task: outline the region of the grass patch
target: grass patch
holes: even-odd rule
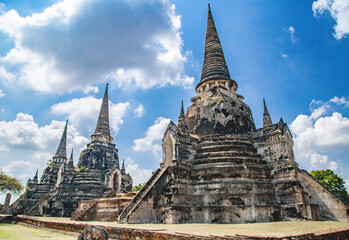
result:
[[[40,239],[61,240],[76,240],[76,237],[71,236],[58,233],[52,232],[48,230],[44,230],[35,228],[32,228],[16,224],[9,224],[1,223],[0,226],[0,239],[17,240],[22,240],[24,239],[29,240]]]

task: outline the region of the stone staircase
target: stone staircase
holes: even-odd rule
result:
[[[24,199],[23,197],[19,197],[18,199],[7,208],[2,209],[0,213],[3,214],[10,214],[15,213],[16,208],[22,203],[20,202],[25,200]]]
[[[35,205],[26,212],[26,215],[31,215],[35,214],[34,210],[36,210],[40,205],[41,204],[49,197],[51,193],[52,193],[56,190],[55,188],[45,194]]]
[[[80,220],[85,221],[92,220],[94,216],[95,212],[95,209],[97,202],[91,200],[89,201],[85,201],[79,202],[79,206],[72,214],[71,220]]]
[[[166,171],[168,167],[164,167],[166,168],[160,168],[155,171],[151,177],[143,187],[128,205],[122,212],[119,217],[119,222],[126,223],[129,216],[141,201],[147,194],[155,184]]]

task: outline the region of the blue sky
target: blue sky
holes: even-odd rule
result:
[[[161,162],[161,138],[170,119],[176,123],[182,99],[186,108],[190,106],[190,98],[195,95],[194,88],[200,78],[204,46],[208,2],[199,0],[186,1],[182,0],[142,1],[110,0],[20,1],[1,1],[0,9],[0,167],[6,172],[19,178],[23,183],[39,169],[39,174],[54,154],[63,130],[65,120],[69,118],[68,137],[68,153],[74,147],[74,161],[76,165],[81,150],[86,146],[95,127],[106,82],[110,83],[109,96],[112,133],[121,159],[125,159],[127,168],[137,183],[145,181]],[[239,84],[238,93],[245,97],[245,102],[250,106],[257,128],[262,126],[262,99],[265,98],[273,121],[277,122],[282,117],[294,134],[296,160],[302,168],[309,170],[331,168],[349,182],[349,95],[348,77],[349,73],[349,2],[344,0],[294,1],[232,1],[217,0],[211,2],[211,8],[231,76]]]

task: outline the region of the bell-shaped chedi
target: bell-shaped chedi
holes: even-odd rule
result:
[[[263,127],[256,130],[250,109],[243,101],[243,97],[236,93],[237,83],[231,79],[211,13],[209,8],[208,13],[205,52],[201,79],[196,88],[196,96],[191,99],[192,103],[185,117],[182,105],[177,127],[171,120],[162,139],[163,159],[159,169],[154,172],[152,176],[137,195],[120,215],[120,221],[131,223],[241,223],[274,221],[300,219],[307,220],[331,219],[349,221],[348,208],[325,189],[304,170],[299,169],[294,159],[292,135],[287,126],[282,120],[273,125],[264,100]]]
[[[79,168],[83,167],[85,168],[97,170],[105,170],[110,169],[119,168],[119,164],[118,151],[115,147],[115,144],[111,142],[113,139],[110,133],[109,120],[108,85],[107,83],[100,111],[95,131],[91,136],[91,142],[87,146],[81,153],[78,164]]]
[[[208,13],[206,35],[204,59],[200,81],[196,87],[197,96],[193,97],[191,100],[193,104],[188,109],[186,117],[189,131],[200,136],[211,134],[248,134],[255,130],[255,126],[250,108],[241,100],[245,99],[240,95],[236,93],[238,87],[236,82],[231,79],[219,39],[210,8],[209,6]]]

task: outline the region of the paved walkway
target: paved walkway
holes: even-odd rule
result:
[[[175,233],[190,234],[202,236],[232,236],[236,235],[268,237],[282,237],[294,235],[300,235],[309,233],[320,234],[345,230],[349,230],[349,222],[323,221],[303,221],[281,222],[261,223],[239,224],[121,224],[114,222],[81,221],[74,221],[67,218],[43,217],[32,217],[24,216],[22,217],[37,219],[41,221],[54,222],[81,223],[86,224],[117,227],[121,228],[138,229],[150,230],[159,232],[175,234]]]

